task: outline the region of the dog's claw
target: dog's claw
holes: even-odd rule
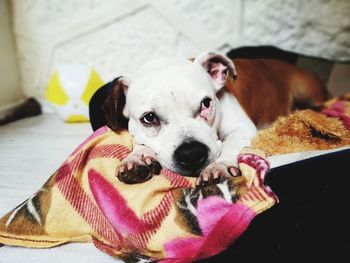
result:
[[[122,162],[119,167],[116,171],[116,175],[119,180],[127,184],[133,184],[145,182],[151,178],[153,174],[157,175],[160,174],[161,168],[162,168],[159,162],[154,158],[149,156],[145,157],[143,155],[139,157],[135,156],[128,157],[129,159]]]
[[[143,165],[132,163],[128,163],[126,166],[126,171],[124,166],[123,166],[118,170],[116,175],[120,181],[125,182],[123,183],[130,184],[141,183],[150,179],[151,175],[151,173],[149,167],[145,165]]]
[[[212,184],[216,184],[221,182],[229,178],[233,178],[241,175],[240,171],[237,167],[233,166],[228,166],[222,163],[215,163],[210,165],[201,172],[195,183],[196,187],[205,187]]]
[[[228,170],[230,174],[234,177],[239,176],[241,176],[241,170],[234,166],[230,166],[229,168],[228,166]]]
[[[152,174],[154,174],[159,175],[162,167],[161,166],[159,162],[154,158],[149,156],[146,157],[142,156],[142,161],[149,167]]]
[[[152,161],[150,157],[145,157],[147,158],[144,158],[145,163],[149,166],[151,165]]]

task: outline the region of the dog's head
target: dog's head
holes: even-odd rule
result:
[[[185,175],[193,175],[217,158],[221,150],[221,144],[217,132],[217,126],[220,121],[218,112],[220,108],[219,101],[220,92],[228,77],[236,78],[236,72],[231,60],[224,56],[212,53],[206,53],[192,60],[170,59],[160,60],[150,63],[144,67],[131,79],[121,78],[110,84],[109,95],[103,106],[108,126],[114,130],[121,128],[128,128],[136,143],[148,146],[155,151],[162,166]]]

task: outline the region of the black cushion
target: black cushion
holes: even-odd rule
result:
[[[350,150],[344,150],[339,152],[323,155],[276,168],[271,170],[267,176],[266,182],[278,196],[280,202],[272,208],[257,216],[252,222],[245,233],[230,247],[225,252],[202,262],[310,262],[350,262],[350,174],[349,170]]]

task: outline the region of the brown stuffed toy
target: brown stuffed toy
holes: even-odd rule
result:
[[[268,155],[282,154],[287,153],[304,151],[333,149],[344,146],[350,145],[350,93],[331,100],[327,102],[322,106],[315,110],[305,110],[297,111],[286,117],[281,117],[269,127],[259,131],[252,143],[253,146],[262,150]]]

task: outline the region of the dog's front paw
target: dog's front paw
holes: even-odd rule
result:
[[[236,177],[241,175],[241,174],[240,170],[236,167],[231,165],[229,165],[222,163],[212,163],[205,168],[198,177],[196,181],[196,187],[204,187],[208,185],[215,184],[230,178]]]
[[[116,175],[119,180],[127,184],[133,184],[145,182],[151,178],[153,174],[159,175],[161,168],[161,166],[157,159],[155,155],[151,154],[134,154],[132,153],[128,156],[121,162],[116,171]]]

